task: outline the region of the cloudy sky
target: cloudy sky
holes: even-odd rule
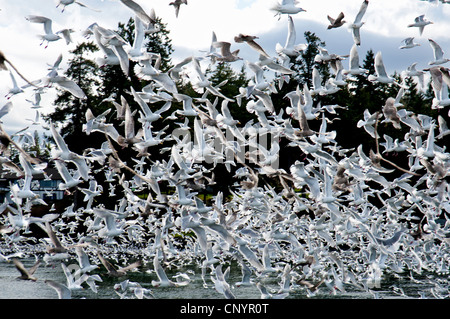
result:
[[[63,13],[61,6],[57,8],[58,0],[0,0],[0,28],[1,50],[26,76],[33,80],[46,76],[49,64],[53,64],[59,54],[63,54],[63,64],[70,58],[69,51],[85,39],[79,34],[95,21],[104,28],[116,29],[119,22],[126,22],[135,14],[118,0],[80,0],[87,8],[74,4],[67,6]],[[227,41],[232,43],[232,49],[241,49],[240,55],[245,60],[256,62],[259,55],[244,44],[234,43],[233,37],[240,33],[255,35],[259,37],[258,41],[270,55],[275,56],[275,43],[285,44],[287,33],[287,16],[276,17],[271,9],[277,0],[188,0],[188,5],[182,5],[177,19],[173,6],[169,6],[170,0],[135,0],[149,13],[152,8],[163,22],[167,24],[175,51],[173,59],[177,60],[192,55],[201,55],[200,50],[205,50],[210,47],[212,31],[216,33],[219,41]],[[431,3],[418,0],[370,0],[361,31],[362,43],[358,51],[363,59],[368,49],[382,52],[384,62],[389,73],[400,72],[416,61],[418,68],[425,68],[433,58],[433,53],[427,39],[431,38],[440,44],[444,51],[450,53],[450,38],[447,33],[450,28],[450,4]],[[312,31],[324,41],[329,52],[343,55],[348,54],[353,43],[351,35],[346,25],[338,29],[327,30],[327,15],[335,17],[342,11],[347,22],[353,21],[363,0],[303,0],[298,3],[306,11],[293,15],[298,43],[304,43],[303,32]],[[1,119],[5,128],[11,132],[31,124],[26,118],[34,118],[34,111],[25,99],[33,100],[32,91],[27,90],[9,99],[14,106],[10,113]],[[52,19],[54,32],[68,27],[76,31],[72,35],[74,43],[68,45],[62,40],[50,43],[46,49],[37,35],[43,33],[43,25],[31,23],[24,18],[28,15],[41,15]],[[2,71],[0,75],[0,108],[9,100],[4,97],[12,86],[11,78],[8,72]],[[418,16],[423,14],[433,23],[425,28],[423,35],[419,35],[418,29],[406,27]],[[421,46],[406,50],[400,50],[401,41],[407,37],[413,37]],[[41,104],[43,114],[51,112],[53,97],[51,88]],[[21,79],[17,78],[19,86],[25,84]]]

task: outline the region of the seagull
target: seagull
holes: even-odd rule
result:
[[[162,118],[162,113],[170,109],[172,102],[170,101],[165,103],[163,107],[162,108],[158,110],[153,112],[148,105],[137,93],[133,87],[131,87],[131,91],[135,101],[136,101],[141,108],[142,112],[139,121],[143,123],[149,123],[149,124]]]
[[[414,37],[408,37],[403,40],[402,41],[403,45],[402,45],[398,48],[403,49],[409,49],[418,46],[420,46],[420,43],[418,43],[414,42]]]
[[[61,4],[62,6],[62,11],[60,12],[64,12],[64,11],[66,7],[67,6],[75,3],[81,7],[87,8],[97,12],[102,12],[99,10],[91,8],[80,2],[75,0],[58,0],[58,3],[56,7],[57,9]]]
[[[246,286],[252,286],[254,283],[251,279],[252,272],[250,268],[242,261],[240,263],[241,267],[241,271],[242,275],[241,281],[235,283],[236,288],[237,287]]]
[[[376,134],[378,137],[378,133],[375,130],[374,125],[376,122],[379,116],[379,112],[375,112],[371,114],[368,109],[365,109],[363,113],[364,119],[357,122],[357,127],[359,128],[363,127],[366,131],[368,133],[374,138],[376,138]]]
[[[218,41],[213,43],[213,47],[220,49],[220,54],[215,54],[215,58],[217,61],[228,62],[234,62],[240,60],[242,60],[242,58],[238,56],[240,50],[238,49],[232,52],[231,51],[231,44],[230,42],[222,41]]]
[[[447,63],[450,59],[444,57],[444,52],[440,46],[434,40],[430,39],[428,39],[429,42],[433,50],[434,58],[434,60],[429,62],[428,64],[431,65],[438,65],[442,64]]]
[[[120,65],[120,61],[119,58],[114,51],[110,47],[103,44],[102,33],[100,31],[101,27],[94,23],[95,24],[91,25],[88,29],[92,30],[96,44],[104,54],[104,57],[97,57],[95,61],[101,68],[105,65]]]
[[[123,4],[133,11],[135,15],[140,18],[142,22],[147,25],[147,29],[150,25],[154,25],[156,21],[152,17],[148,15],[145,11],[139,4],[132,0],[120,0],[122,4]]]
[[[87,97],[83,90],[82,90],[76,82],[68,78],[69,77],[58,75],[57,73],[51,75],[44,78],[44,81],[48,87],[49,85],[55,84],[60,88],[70,93],[76,97],[80,99],[87,99]]]
[[[385,122],[391,122],[396,129],[401,129],[400,121],[400,117],[397,113],[397,108],[395,104],[395,99],[391,97],[389,97],[386,101],[384,107],[383,105],[382,111],[385,117],[384,123]]]
[[[84,274],[80,276],[78,271],[73,274],[71,273],[70,268],[63,263],[61,263],[61,266],[65,275],[66,279],[66,286],[69,290],[73,291],[74,290],[78,290],[83,289],[82,284],[86,281],[89,276],[88,274],[84,273]]]
[[[331,17],[328,15],[327,17],[330,23],[327,28],[329,30],[334,28],[338,28],[342,26],[342,25],[346,23],[346,21],[342,19],[344,19],[344,13],[342,12],[341,11],[336,19],[335,19]]]
[[[97,216],[101,218],[105,221],[106,225],[106,227],[99,230],[99,233],[98,233],[100,237],[113,237],[118,236],[123,233],[123,229],[119,226],[118,228],[118,225],[116,221],[116,216],[110,211],[106,209],[100,208],[94,208],[93,212]]]
[[[15,78],[12,72],[10,70],[10,76],[12,81],[13,87],[9,89],[8,93],[5,96],[8,100],[13,96],[17,94],[23,93],[24,92],[22,88],[19,87]]]
[[[158,250],[157,250],[153,259],[153,263],[154,269],[158,278],[158,281],[154,280],[151,281],[152,286],[155,287],[176,287],[183,286],[188,284],[188,281],[182,282],[174,282],[170,280],[168,278],[166,273],[160,263],[159,258]]]
[[[235,295],[232,293],[230,285],[228,283],[225,278],[226,277],[226,273],[228,272],[230,268],[227,268],[224,274],[224,272],[222,272],[222,265],[220,264],[216,267],[215,271],[216,273],[216,277],[211,276],[211,279],[214,283],[216,291],[217,291],[225,296],[225,298],[230,299],[236,299]]]
[[[198,115],[198,113],[193,107],[193,100],[190,96],[183,94],[173,94],[173,96],[177,101],[181,101],[183,104],[183,110],[176,112],[185,116],[194,116]]]
[[[265,286],[260,282],[259,281],[256,285],[261,294],[261,299],[284,299],[289,296],[289,293],[287,292],[276,293],[274,294],[269,292]]]
[[[44,280],[45,283],[51,287],[57,292],[59,300],[60,299],[71,299],[72,292],[71,291],[68,287],[60,283],[56,282],[52,280]]]
[[[292,74],[296,72],[292,70],[288,68],[287,68],[280,64],[275,62],[274,60],[270,58],[266,58],[265,56],[261,55],[260,54],[259,59],[259,61],[255,63],[261,67],[265,67],[275,72],[277,72],[283,74]]]
[[[141,20],[137,15],[134,20],[135,21],[134,26],[134,38],[132,48],[128,51],[128,55],[132,60],[136,60],[143,56],[144,53],[143,46],[145,38],[145,33],[144,26]]]
[[[98,250],[97,254],[101,262],[106,269],[109,276],[116,277],[120,277],[126,275],[127,272],[132,270],[141,266],[142,264],[140,261],[134,262],[125,267],[118,268],[118,269],[112,265],[109,261],[104,258],[102,254]]]
[[[168,72],[171,78],[175,81],[180,81],[181,79],[181,74],[184,69],[184,67],[190,63],[194,58],[195,57],[190,56],[186,58],[174,65]]]
[[[297,57],[300,53],[302,51],[306,50],[307,46],[307,44],[297,44],[295,43],[296,39],[296,32],[292,16],[288,16],[288,33],[284,47],[279,43],[276,44],[276,52],[280,55],[286,55],[289,57]]]
[[[0,118],[1,118],[8,114],[11,110],[13,106],[12,102],[11,101],[7,102],[5,105],[4,104],[0,110]]]
[[[98,268],[98,266],[96,265],[91,264],[89,258],[88,254],[84,251],[83,247],[79,246],[75,246],[75,252],[77,256],[78,263],[80,267],[79,271],[81,272],[79,273],[86,273]]]
[[[16,268],[21,274],[22,275],[17,278],[24,280],[28,280],[35,281],[38,279],[33,275],[36,271],[40,264],[40,260],[38,259],[34,265],[28,270],[26,269],[21,261],[16,258],[12,258],[12,260]]]
[[[187,6],[187,0],[176,0],[171,2],[168,4],[174,6],[175,10],[175,16],[178,18],[180,7],[182,4],[186,4]]]
[[[68,146],[60,134],[56,129],[52,121],[50,125],[51,132],[54,140],[58,148],[53,150],[53,157],[59,160],[73,162],[76,166],[81,177],[86,180],[88,179],[89,169],[86,162],[85,158],[69,150]]]
[[[425,27],[426,26],[430,24],[433,24],[433,22],[426,19],[425,20],[425,15],[421,15],[417,17],[416,17],[414,21],[414,23],[408,25],[408,27],[418,27],[419,29],[419,34],[422,35]]]
[[[75,174],[74,176],[71,175],[65,163],[57,160],[56,162],[55,160],[55,165],[58,171],[58,172],[64,181],[64,183],[60,183],[57,187],[61,190],[66,190],[74,187],[81,183],[81,181],[79,178],[79,174]]]
[[[290,15],[292,14],[296,14],[300,12],[305,12],[307,11],[297,5],[298,1],[296,0],[282,0],[280,4],[279,1],[276,5],[271,8],[271,10],[276,12],[275,16],[281,16],[282,14],[286,14]]]
[[[440,114],[438,117],[438,121],[439,133],[436,137],[436,139],[439,139],[445,136],[450,134],[450,130],[448,127],[447,123],[444,118]]]
[[[52,243],[52,247],[48,246],[47,248],[47,252],[51,254],[56,254],[65,253],[68,251],[68,247],[64,247],[61,243],[55,232],[48,221],[46,222],[45,223],[45,230],[50,239],[51,243]]]
[[[354,75],[360,75],[369,72],[368,70],[361,68],[360,69],[359,60],[358,46],[355,44],[351,47],[350,53],[349,64],[349,68],[348,70],[344,70],[341,72],[345,75],[349,75],[347,74]]]
[[[412,77],[417,77],[419,82],[420,88],[424,89],[424,76],[425,72],[421,70],[417,70],[416,68],[417,62],[415,62],[410,65],[407,68],[403,73],[407,76]]]
[[[32,167],[29,162],[26,161],[22,154],[19,154],[19,160],[25,174],[24,183],[21,189],[17,184],[14,184],[11,188],[11,190],[13,197],[21,202],[22,199],[31,198],[38,198],[38,195],[31,190],[31,184],[33,176],[32,169]]]
[[[394,78],[388,76],[382,59],[382,55],[381,51],[378,51],[375,57],[375,69],[376,75],[369,75],[368,80],[372,82],[378,82],[387,84],[392,83],[393,83],[401,87],[403,86],[400,83],[396,82]]]
[[[73,42],[72,40],[71,33],[72,33],[76,32],[72,29],[66,29],[68,28],[60,30],[54,33],[57,34],[55,35],[61,34],[65,40],[67,45],[68,45]]]
[[[263,55],[267,57],[267,58],[271,58],[270,57],[260,45],[256,42],[254,40],[259,38],[257,36],[245,35],[241,33],[239,35],[234,37],[234,41],[237,43],[239,43],[246,42],[250,47],[258,52],[258,53]]]
[[[53,32],[52,27],[52,20],[43,16],[29,15],[25,18],[29,21],[33,23],[42,23],[44,26],[45,35],[39,35],[39,36],[42,40],[41,46],[46,40],[48,44],[44,47],[47,48],[50,41],[51,42],[56,41],[60,39],[61,39],[61,37]]]
[[[364,0],[357,15],[356,16],[354,21],[349,26],[350,29],[352,33],[353,39],[355,44],[359,46],[361,44],[360,33],[360,29],[365,22],[361,21],[367,9],[369,2],[368,0]]]

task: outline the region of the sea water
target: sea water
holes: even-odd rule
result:
[[[188,285],[177,287],[153,287],[150,281],[158,279],[155,274],[150,268],[141,267],[138,271],[130,272],[122,277],[111,277],[107,275],[104,269],[100,268],[90,274],[100,274],[103,282],[97,282],[97,293],[93,292],[86,283],[82,285],[84,289],[72,291],[72,299],[117,299],[122,298],[113,286],[127,279],[131,282],[137,282],[144,288],[150,289],[154,298],[159,299],[224,299],[223,295],[216,291],[208,273],[204,281],[201,275],[201,269],[196,269],[192,267],[174,269],[165,271],[170,279],[177,273],[190,271],[189,276],[191,280]],[[445,276],[437,277],[431,274],[414,274],[414,280],[407,274],[384,275],[379,286],[370,292],[346,284],[343,291],[332,292],[323,283],[314,295],[308,295],[305,288],[295,289],[289,293],[288,298],[298,299],[315,298],[327,299],[332,298],[359,299],[388,298],[436,298],[432,291],[439,293],[439,282],[444,282],[449,279]],[[58,299],[57,292],[43,281],[51,280],[65,284],[66,278],[60,264],[48,265],[42,262],[35,273],[36,281],[23,280],[16,278],[20,275],[12,262],[2,261],[0,265],[0,299]],[[241,275],[239,265],[232,265],[228,281],[236,298],[243,299],[259,299],[261,294],[256,285],[235,287],[235,283],[241,281]],[[274,293],[280,288],[279,283],[280,279],[275,275],[262,278],[261,283]],[[22,258],[21,261],[28,270],[35,262],[35,258]],[[122,297],[131,298],[137,298],[132,292],[128,292]]]

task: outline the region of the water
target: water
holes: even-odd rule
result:
[[[174,270],[167,270],[169,279],[178,272],[187,272],[192,280],[187,286],[177,287],[153,287],[151,281],[157,278],[152,270],[145,265],[137,271],[128,273],[125,277],[115,278],[109,277],[101,267],[91,274],[99,273],[103,281],[98,283],[98,293],[93,292],[85,283],[84,289],[72,291],[72,299],[120,299],[119,295],[114,288],[115,285],[127,279],[132,282],[137,282],[144,288],[151,289],[154,299],[223,299],[223,295],[217,292],[208,274],[206,282],[209,286],[205,289],[200,270],[192,267],[187,267]],[[372,293],[359,289],[351,285],[344,285],[345,292],[339,292],[335,295],[331,293],[329,288],[323,283],[313,296],[308,296],[305,288],[297,287],[289,293],[288,299],[317,299],[343,298],[347,299],[400,298],[437,298],[432,293],[439,293],[439,282],[449,281],[447,276],[436,277],[430,274],[414,275],[415,281],[410,279],[409,275],[384,275],[379,288],[373,289]],[[62,283],[67,281],[60,265],[47,265],[42,262],[34,275],[38,278],[36,282],[18,279],[19,273],[12,262],[2,261],[0,265],[0,299],[58,299],[57,292],[43,281],[49,279]],[[229,280],[233,292],[238,299],[260,299],[261,294],[255,285],[236,287],[235,283],[241,280],[240,269],[236,264],[232,264]],[[265,277],[261,282],[273,292],[279,289],[279,278],[275,275]],[[22,262],[27,269],[35,263],[35,258],[21,258]],[[128,291],[124,296],[128,298],[137,298],[132,292]]]

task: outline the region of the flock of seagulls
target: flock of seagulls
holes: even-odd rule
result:
[[[96,63],[120,66],[126,76],[130,59],[137,62],[137,70],[150,84],[141,91],[130,86],[131,95],[140,108],[133,110],[125,97],[113,95],[102,101],[112,106],[101,115],[87,110],[84,133],[104,133],[105,141],[100,149],[90,149],[82,154],[73,153],[52,122],[49,127],[54,143],[49,161],[44,164],[25,150],[33,142],[23,131],[10,136],[2,129],[0,138],[3,168],[17,172],[20,182],[11,186],[11,196],[0,206],[1,230],[1,262],[13,261],[20,274],[20,280],[40,281],[38,267],[42,262],[65,274],[67,281],[43,280],[61,298],[70,298],[83,287],[98,293],[99,285],[107,275],[116,281],[114,288],[120,298],[156,298],[160,287],[176,288],[190,285],[193,275],[200,275],[205,289],[212,289],[225,298],[238,298],[241,287],[255,286],[264,298],[288,298],[292,292],[302,291],[309,297],[324,294],[342,294],[351,288],[376,295],[385,274],[410,274],[424,283],[436,282],[440,289],[422,293],[421,296],[446,298],[450,296],[448,246],[450,242],[449,153],[442,143],[450,132],[442,113],[437,119],[408,111],[401,98],[405,88],[386,74],[380,51],[375,58],[375,75],[360,68],[358,52],[365,15],[370,13],[370,1],[364,0],[356,17],[348,23],[354,42],[349,55],[349,69],[344,69],[341,57],[321,49],[315,60],[328,65],[337,76],[325,85],[315,79],[313,88],[306,85],[288,93],[281,113],[276,115],[271,96],[296,73],[286,61],[299,55],[306,47],[297,43],[293,15],[305,12],[296,1],[283,1],[273,8],[280,21],[287,22],[289,33],[285,46],[277,45],[276,56],[270,56],[253,35],[238,34],[234,43],[218,41],[214,32],[210,51],[186,58],[166,73],[159,69],[160,57],[142,47],[142,33],[155,32],[155,12],[147,13],[136,1],[120,0],[135,15],[136,35],[134,43],[128,43],[116,33],[95,23],[86,29],[85,34],[93,37],[102,55]],[[326,127],[330,116],[346,111],[347,107],[336,105],[321,106],[314,100],[317,95],[332,95],[356,75],[366,75],[370,81],[397,84],[399,95],[390,98],[373,115],[366,109],[354,130],[376,140],[376,149],[368,152],[361,145],[353,149],[343,149],[335,140],[337,133]],[[204,64],[243,60],[232,46],[246,43],[260,55],[258,61],[245,61],[254,75],[248,87],[241,87],[239,96],[224,96],[220,85],[214,86],[205,75]],[[33,205],[48,205],[33,190],[34,176],[47,167],[56,167],[63,180],[57,187],[70,195],[75,188],[82,192],[85,205],[75,208],[73,204],[60,212],[51,208],[42,218],[30,215]],[[435,96],[431,107],[447,113],[450,78],[442,49],[430,39],[436,58],[422,74],[430,72]],[[55,84],[81,99],[88,98],[74,82],[60,74],[61,55],[47,75],[37,81],[28,81],[23,90],[35,90],[37,100],[29,102],[38,110],[41,96],[48,85]],[[205,162],[236,172],[229,184],[231,196],[225,197],[222,191],[202,199],[198,192],[207,186],[223,182],[214,180],[214,168],[206,168]],[[281,138],[303,153],[287,170],[277,167]],[[247,101],[246,110],[256,116],[255,120],[240,124],[230,113],[228,104]],[[43,42],[57,41],[61,37],[52,31],[50,18],[27,15],[29,22],[44,24]],[[108,190],[112,194],[123,194],[113,209],[108,209],[95,198]],[[189,81],[202,98],[195,98],[179,93],[176,84],[179,80]],[[408,131],[401,141],[383,133],[381,123]],[[130,282],[128,273],[145,271],[154,277],[151,282]],[[173,132],[155,131],[153,123],[176,122],[180,128]],[[163,144],[169,160],[154,160],[151,155],[153,146]],[[346,24],[343,12],[335,19],[329,17],[329,32]],[[401,152],[407,155],[408,166],[403,167],[386,156]],[[242,268],[242,279],[231,283],[229,274],[232,265]],[[121,161],[121,151],[126,148],[136,152],[132,162]],[[0,63],[3,70],[18,71],[2,53]],[[27,270],[19,260],[25,257],[34,257],[37,262]],[[420,15],[414,25],[422,33],[427,21]],[[123,124],[119,128],[108,122],[112,111]],[[414,62],[403,75],[419,77]],[[167,113],[173,102],[182,102],[182,107],[171,115]],[[10,159],[11,149],[18,151],[20,163],[14,165]],[[105,185],[97,184],[93,172],[105,174]],[[36,236],[31,225],[39,227],[47,236]],[[177,17],[184,1],[173,1]],[[311,121],[321,121],[320,130],[310,128]],[[60,1],[63,10],[72,3],[83,4],[76,1]],[[404,49],[415,47],[413,39],[407,39]],[[174,192],[164,193],[159,187],[164,183]],[[267,287],[266,279],[278,282],[278,287]],[[10,104],[1,109],[2,116],[10,110]],[[182,273],[184,266],[194,270]],[[193,127],[188,126],[188,118],[193,120]],[[168,270],[179,271],[173,277]],[[320,76],[315,68],[313,77]],[[276,187],[266,181],[276,181]]]

